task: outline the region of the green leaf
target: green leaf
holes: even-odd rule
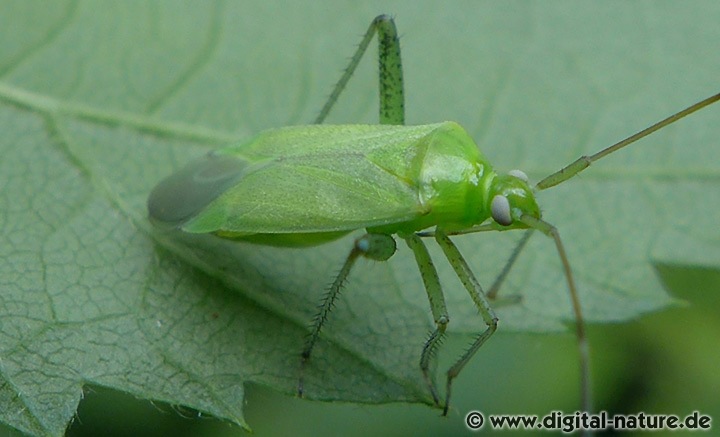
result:
[[[311,121],[371,19],[380,12],[394,13],[403,39],[408,123],[456,120],[466,127],[500,171],[521,167],[536,181],[585,153],[592,153],[716,91],[720,59],[715,55],[720,9],[716,4],[476,3],[452,7],[435,3],[403,2],[386,9],[370,3],[348,9],[329,2],[251,4],[223,2],[183,5],[173,2],[32,2],[3,0],[0,18],[0,256],[0,421],[26,433],[60,435],[71,421],[86,384],[115,388],[139,397],[189,406],[246,427],[242,412],[244,385],[252,381],[291,395],[296,391],[300,349],[315,307],[349,249],[351,237],[317,248],[288,250],[196,238],[172,239],[155,233],[146,219],[145,200],[154,184],[193,157],[266,128]],[[672,304],[655,272],[655,265],[670,264],[720,269],[720,185],[719,108],[713,106],[591,166],[585,173],[540,195],[546,219],[560,229],[576,273],[587,318],[593,322],[620,322]],[[404,247],[387,263],[359,262],[306,371],[307,398],[375,403],[398,401],[431,403],[417,365],[421,345],[432,325],[424,292],[408,249]],[[556,331],[572,320],[567,293],[552,241],[535,235],[502,293],[522,293],[522,304],[500,308],[501,331]],[[366,59],[329,121],[371,123],[376,119],[375,59]],[[491,283],[519,236],[510,234],[461,236],[455,239],[484,284]],[[484,326],[436,247],[431,249],[445,283],[453,332],[478,333]]]

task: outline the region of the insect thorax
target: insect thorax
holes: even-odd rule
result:
[[[438,124],[438,128],[417,143],[415,156],[408,162],[407,175],[417,195],[420,214],[415,219],[374,229],[381,232],[414,232],[440,224],[447,230],[464,229],[484,221],[490,216],[489,205],[491,181],[495,178],[495,173],[472,139],[461,126],[452,122]]]

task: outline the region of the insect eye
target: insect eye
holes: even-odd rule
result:
[[[517,178],[527,183],[529,180],[528,176],[522,171],[518,169],[513,169],[508,172],[509,175]]]
[[[508,200],[506,196],[501,195],[497,195],[492,199],[491,206],[491,214],[494,221],[503,226],[508,226],[512,223],[512,219],[510,211],[510,205]]]

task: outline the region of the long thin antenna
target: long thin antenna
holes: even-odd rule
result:
[[[572,163],[557,172],[550,175],[537,183],[536,188],[542,190],[555,186],[569,179],[589,167],[592,162],[596,161],[641,139],[670,124],[707,106],[720,100],[720,92],[692,105],[683,110],[676,113],[629,137],[590,156],[582,156]]]
[[[579,356],[581,383],[581,403],[582,407],[585,412],[592,412],[592,402],[590,378],[589,347],[587,340],[584,320],[581,306],[570,264],[560,237],[559,232],[554,226],[543,220],[524,214],[519,219],[531,228],[536,229],[551,237],[554,241],[560,258],[562,263],[571,298],[572,306],[576,321],[575,325]]]

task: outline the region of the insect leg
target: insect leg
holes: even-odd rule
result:
[[[519,240],[510,257],[486,294],[487,298],[493,301],[497,299],[497,294],[502,284],[507,277],[512,267],[516,262],[519,255],[525,247],[535,229],[528,229],[520,240]],[[455,235],[463,235],[473,233],[491,231],[497,231],[498,229],[491,225],[481,225],[458,231],[444,233],[446,236]],[[422,237],[436,237],[436,230],[420,232],[415,235]],[[516,303],[520,297],[516,298],[509,298],[507,303]],[[497,300],[495,304],[498,304]]]
[[[420,367],[424,378],[430,390],[436,405],[440,405],[438,393],[434,382],[430,373],[430,364],[440,343],[449,322],[444,296],[441,287],[438,275],[426,247],[420,238],[414,234],[403,236],[409,248],[413,251],[427,293],[436,327],[425,343],[422,350],[420,362]]]
[[[396,249],[395,241],[392,236],[384,234],[366,234],[356,240],[353,247],[319,307],[319,311],[313,319],[312,328],[301,355],[300,375],[298,385],[298,396],[303,397],[303,378],[305,366],[319,337],[320,332],[327,319],[330,312],[334,306],[336,299],[356,260],[360,256],[379,261],[385,261],[393,255]]]
[[[378,35],[379,75],[379,87],[380,107],[379,114],[380,124],[393,124],[400,125],[404,124],[404,101],[403,78],[400,47],[396,27],[392,18],[386,15],[379,15],[371,23],[345,71],[333,89],[325,104],[313,123],[318,124],[323,122],[356,69],[376,31]]]
[[[443,415],[447,415],[451,391],[451,385],[453,380],[484,343],[497,329],[498,319],[490,305],[488,300],[475,276],[457,248],[447,235],[439,230],[435,230],[435,237],[457,275],[470,295],[484,320],[488,328],[480,334],[465,352],[447,372],[446,397]]]
[[[489,299],[494,300],[497,298],[497,294],[502,284],[507,277],[512,267],[515,263],[521,251],[525,248],[528,241],[534,230],[530,229],[525,232],[520,240],[515,247],[510,257],[499,274],[496,278],[486,294]]]
[[[585,329],[585,325],[577,289],[570,264],[557,228],[541,219],[523,214],[519,219],[531,228],[536,229],[553,239],[562,264],[570,294],[572,307],[574,313],[575,319],[576,336],[578,345],[581,381],[581,399],[583,411],[592,412],[592,400],[589,361],[589,347],[586,336]]]

